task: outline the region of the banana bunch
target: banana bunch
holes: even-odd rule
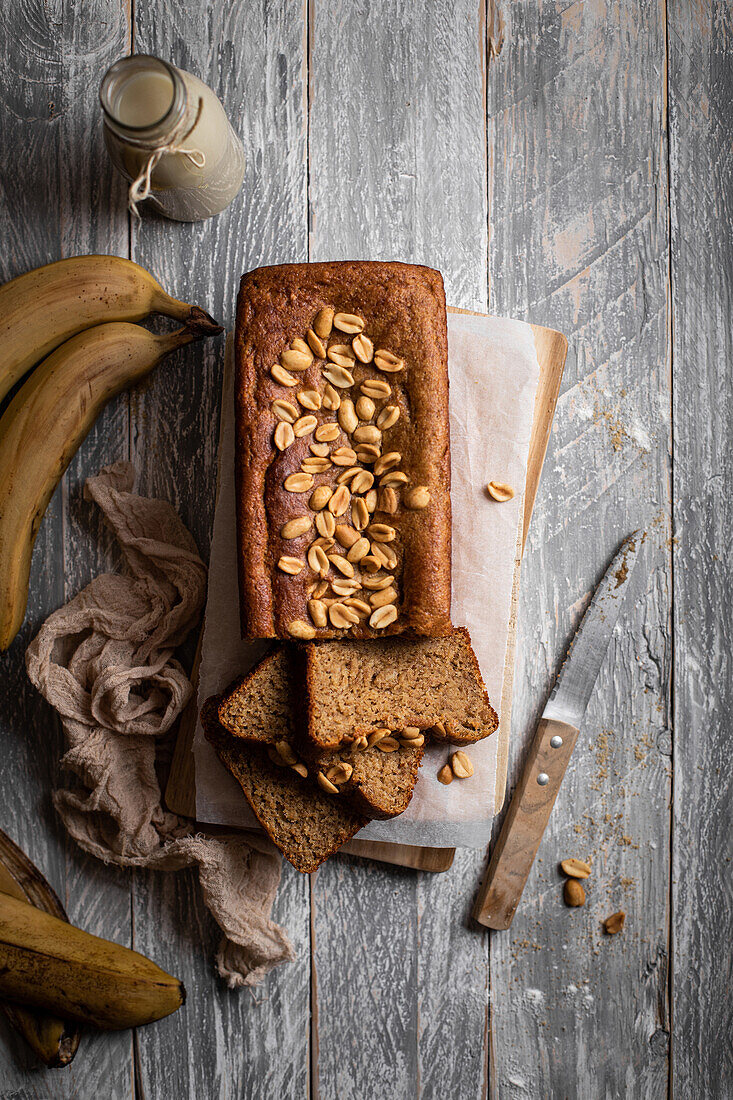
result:
[[[55,262],[33,270],[0,286],[0,402],[28,370],[70,337],[97,324],[115,321],[138,321],[157,311],[182,323],[208,321],[218,331],[211,317],[198,307],[170,297],[148,272],[130,260],[114,256],[88,255]]]
[[[170,298],[148,273],[128,260],[105,256],[87,256],[48,265],[0,287],[0,398],[45,355],[17,392],[0,419],[0,650],[6,650],[19,630],[25,614],[32,549],[45,509],[67,466],[105,404],[116,394],[143,378],[170,352],[196,339],[222,331],[202,309]],[[159,336],[130,322],[158,311],[183,321],[185,327]]]
[[[80,1033],[78,1025],[46,1012],[7,1002],[0,1002],[0,1009],[10,1024],[26,1041],[36,1056],[50,1068],[67,1066],[73,1059],[79,1045]],[[4,832],[0,831],[0,892],[22,901],[27,901],[63,920],[67,920],[65,912],[57,896],[35,866]]]
[[[104,1030],[126,1029],[154,1022],[174,1012],[185,1003],[185,989],[180,981],[137,952],[85,932],[25,902],[0,892],[0,997]]]

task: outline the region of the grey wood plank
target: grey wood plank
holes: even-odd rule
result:
[[[571,355],[524,557],[512,754],[513,776],[549,689],[552,675],[590,594],[620,538],[636,527],[648,527],[645,551],[584,722],[581,737],[513,927],[491,940],[493,1093],[502,1096],[667,1096],[667,994],[670,759],[668,702],[671,653],[668,628],[671,594],[668,572],[669,503],[667,190],[664,81],[665,37],[661,10],[630,0],[604,8],[592,4],[558,7],[515,0],[504,7],[506,45],[489,78],[490,211],[492,229],[490,263],[493,310],[559,328],[571,338]],[[587,903],[583,909],[565,909],[556,862],[572,854],[593,860]],[[620,908],[627,912],[626,930],[616,938],[603,936],[601,920]]]
[[[730,870],[733,853],[733,787],[730,764],[730,716],[733,711],[733,601],[731,595],[733,380],[733,235],[731,212],[733,189],[733,22],[729,4],[699,5],[677,0],[669,6],[669,68],[674,396],[674,537],[672,544],[675,601],[674,792],[672,955],[673,1036],[672,1051],[674,1094],[680,1098],[702,1093],[719,1098],[733,1094],[733,1012],[730,995],[733,931]]]
[[[318,1008],[313,1089],[316,1097],[349,1100],[365,1097],[409,1097],[417,1095],[418,1063],[417,949],[419,932],[417,914],[417,873],[411,870],[339,855],[322,866],[313,881],[313,956]]]
[[[105,66],[125,48],[126,18],[120,0],[93,0],[81,11],[22,0],[0,21],[0,61],[6,106],[0,121],[3,193],[2,280],[54,259],[86,252],[127,252],[127,219],[118,201],[102,142],[96,90]],[[89,931],[129,945],[131,933],[128,876],[87,858],[66,838],[52,808],[49,794],[57,783],[62,741],[59,723],[25,678],[23,658],[25,647],[44,618],[102,567],[103,556],[97,552],[98,523],[78,505],[82,479],[108,460],[108,448],[128,436],[126,402],[122,399],[100,418],[55,495],[40,529],[33,558],[29,607],[24,629],[4,658],[0,688],[4,751],[0,774],[2,824],[40,867],[62,898],[72,921]],[[13,1034],[4,1029],[0,1043],[0,1077],[4,1096],[53,1098],[132,1095],[132,1050],[130,1033],[85,1035],[74,1063],[64,1071],[40,1069]]]
[[[483,850],[457,849],[452,867],[444,874],[420,876],[418,883],[418,993],[419,1095],[438,1100],[448,1097],[464,1099],[485,1097],[487,1093],[489,1052],[488,1041],[490,975],[488,965],[488,933],[469,919],[475,891],[480,880],[485,858]]]
[[[483,110],[483,22],[481,6],[464,2],[428,6],[415,3],[347,4],[340,0],[318,0],[312,5],[310,51],[311,101],[309,140],[311,235],[311,260],[352,258],[397,259],[434,266],[443,272],[450,304],[479,309],[486,307],[486,149]]]
[[[172,292],[202,305],[230,326],[240,273],[261,264],[306,257],[307,243],[305,146],[305,27],[301,8],[269,0],[233,7],[210,2],[194,5],[164,0],[147,0],[135,10],[135,51],[155,53],[201,76],[219,95],[244,142],[247,166],[244,188],[232,206],[217,218],[191,226],[148,217],[134,231],[133,258],[154,270]],[[286,865],[275,918],[286,924],[298,952],[298,963],[278,969],[255,993],[229,993],[213,972],[216,937],[200,899],[193,872],[167,878],[140,874],[135,895],[135,942],[138,947],[181,972],[189,992],[186,1008],[161,1027],[138,1033],[139,1077],[145,1096],[161,1095],[278,1098],[304,1096],[309,1076],[309,1035],[306,1023],[310,1005],[308,880]],[[219,339],[163,365],[132,401],[133,452],[143,490],[173,500],[195,536],[202,553],[207,557],[213,511],[223,341]]]
[[[197,877],[192,871],[169,874],[137,872],[134,895],[135,946],[182,980],[187,992],[186,1005],[174,1015],[136,1033],[137,1077],[143,1097],[208,1097],[276,1100],[281,1097],[299,1100],[308,1093],[308,1019],[310,982],[308,880],[291,869],[283,877],[272,918],[286,926],[297,954],[297,960],[276,970],[256,989],[229,991],[215,973],[214,958],[222,933],[202,904]]]
[[[312,260],[348,258],[397,259],[427,264],[443,271],[449,302],[469,308],[487,307],[487,244],[483,5],[465,2],[427,5],[415,3],[348,4],[338,0],[317,0],[311,6],[309,168]],[[485,1085],[487,972],[485,936],[465,928],[465,917],[484,857],[482,852],[462,852],[447,875],[422,875],[359,861],[333,860],[320,869],[313,886],[314,956],[318,995],[319,1058],[314,1086],[321,1097],[481,1096]]]

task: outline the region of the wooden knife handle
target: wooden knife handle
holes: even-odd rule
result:
[[[490,929],[507,929],[511,925],[578,736],[578,729],[561,721],[541,719],[525,767],[491,856],[490,863],[473,911],[473,918]]]

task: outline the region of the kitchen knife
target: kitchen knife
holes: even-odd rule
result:
[[[524,770],[494,848],[488,869],[473,911],[474,919],[489,928],[506,929],[511,924],[576,742],[582,720],[619,614],[621,606],[644,536],[638,530],[624,540],[601,581],[580,623],[539,723]]]

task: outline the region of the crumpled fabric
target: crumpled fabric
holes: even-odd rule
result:
[[[193,687],[173,653],[199,621],[206,592],[206,570],[191,535],[170,503],[133,494],[134,468],[128,462],[117,462],[86,481],[85,496],[97,504],[120,545],[127,568],[124,573],[100,575],[66,605],[50,616],[26,651],[26,669],[31,682],[60,715],[68,747],[60,763],[70,782],[53,793],[54,804],[72,838],[86,851],[110,864],[170,870],[197,864],[204,901],[224,933],[216,959],[217,970],[231,988],[256,985],[273,967],[296,957],[286,932],[269,918],[281,873],[281,857],[267,840],[254,834],[205,835],[197,831],[193,822],[164,810],[156,766],[156,742],[169,731],[193,694]]]

